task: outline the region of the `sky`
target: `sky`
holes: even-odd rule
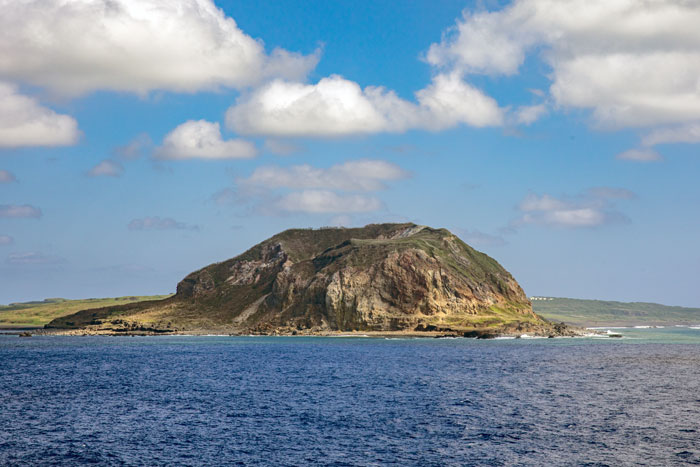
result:
[[[324,0],[249,2],[197,0],[0,0],[0,304],[54,297],[79,298],[170,293],[185,275],[210,263],[228,259],[280,231],[297,227],[356,226],[380,222],[407,222],[447,228],[474,247],[494,257],[515,276],[527,294],[700,306],[700,28],[700,3],[681,0],[347,1]]]

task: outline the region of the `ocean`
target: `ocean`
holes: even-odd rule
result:
[[[0,465],[326,465],[349,466],[384,465],[660,465],[700,464],[700,328],[666,328],[662,329],[616,329],[624,338],[495,339],[392,339],[374,338],[165,336],[147,337],[69,337],[0,335]]]

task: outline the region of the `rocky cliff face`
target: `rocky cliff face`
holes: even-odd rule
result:
[[[493,259],[471,248],[447,230],[407,224],[381,224],[355,229],[288,230],[271,238],[235,258],[208,266],[189,275],[178,284],[176,295],[164,301],[86,311],[51,322],[50,327],[91,327],[96,330],[127,331],[138,329],[154,331],[218,330],[234,333],[318,333],[334,331],[396,331],[417,332],[430,331],[464,333],[487,329],[514,330],[548,329],[548,325],[532,312],[531,304],[513,277]]]

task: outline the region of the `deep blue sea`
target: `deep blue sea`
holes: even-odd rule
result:
[[[34,337],[0,336],[0,465],[423,465],[680,465],[700,463],[700,329],[620,329],[625,338],[529,339],[505,340],[266,337]]]

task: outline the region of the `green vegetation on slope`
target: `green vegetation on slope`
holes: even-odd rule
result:
[[[674,306],[668,306],[652,303],[635,302],[629,303],[622,302],[546,297],[532,297],[533,311],[548,320],[579,326],[595,327],[599,326],[681,325],[700,324],[700,308],[689,308]]]
[[[154,296],[129,296],[113,298],[98,298],[71,300],[60,298],[52,298],[41,301],[36,301],[21,303],[13,303],[9,305],[0,305],[0,328],[41,327],[54,319],[75,313],[84,309],[120,305],[142,301],[161,300],[171,295],[156,295]]]

